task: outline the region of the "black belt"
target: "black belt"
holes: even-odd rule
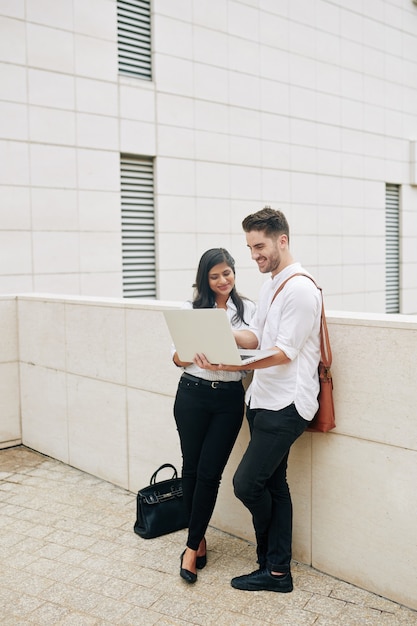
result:
[[[191,375],[187,373],[183,373],[182,378],[192,381],[196,386],[202,385],[204,386],[208,386],[214,389],[230,389],[230,385],[241,385],[241,381],[232,381],[228,382],[220,381],[211,381],[207,380]]]

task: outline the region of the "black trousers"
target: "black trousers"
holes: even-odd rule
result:
[[[215,506],[222,474],[242,424],[244,409],[244,390],[241,382],[224,383],[216,388],[182,377],[179,383],[174,405],[174,415],[180,439],[183,461],[182,474],[184,501],[189,513],[189,528],[187,546],[196,551],[200,542],[204,536]]]
[[[248,447],[236,471],[233,481],[236,495],[251,512],[256,536],[258,561],[262,568],[266,566],[272,571],[287,573],[290,569],[292,550],[292,528],[293,514],[291,497],[287,479],[287,462],[290,449],[295,440],[304,432],[308,424],[298,413],[293,403],[287,407],[277,411],[258,409],[248,409],[247,414],[251,435]]]

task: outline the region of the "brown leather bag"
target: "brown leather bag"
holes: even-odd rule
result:
[[[323,295],[322,290],[311,276],[303,273],[296,273],[285,280],[276,291],[272,299],[271,304],[279,293],[290,279],[296,276],[304,276],[310,279],[316,286],[320,290],[322,303],[321,316],[320,341],[321,359],[319,363],[318,369],[320,389],[318,397],[319,408],[306,430],[312,432],[327,432],[335,428],[335,416],[333,396],[333,383],[331,371],[332,355],[324,307]]]

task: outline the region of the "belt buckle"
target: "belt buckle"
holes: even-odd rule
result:
[[[219,385],[219,381],[213,381],[211,382],[211,386],[213,389],[217,389],[218,385]]]

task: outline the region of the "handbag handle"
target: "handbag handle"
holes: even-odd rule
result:
[[[156,483],[156,478],[159,471],[165,468],[169,468],[173,469],[173,474],[172,479],[177,478],[178,474],[177,473],[177,469],[172,464],[168,463],[161,465],[153,474],[150,480],[150,485],[152,485]]]
[[[270,304],[271,306],[276,297],[290,279],[296,276],[304,276],[310,279],[320,291],[322,304],[321,311],[320,343],[321,360],[325,368],[330,369],[332,362],[332,353],[330,343],[324,307],[322,288],[318,286],[315,280],[307,274],[303,273],[295,273],[286,279],[275,292]]]

